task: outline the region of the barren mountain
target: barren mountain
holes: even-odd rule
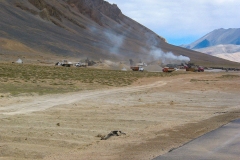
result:
[[[239,62],[240,64],[240,45],[237,45],[230,44],[226,45],[218,45],[210,47],[209,47],[198,49],[195,50],[198,51],[204,53],[221,58],[236,62]]]
[[[196,51],[204,53],[221,58],[236,62],[240,62],[240,30],[239,28],[233,29],[235,28],[226,29],[220,28],[222,29],[217,29],[211,32],[199,39],[192,43],[188,45],[182,46],[184,47],[195,50]]]
[[[188,45],[186,45],[186,48],[193,49],[199,49],[214,46],[224,44],[229,44],[240,45],[240,28],[234,28],[226,29],[220,28],[222,29],[217,29],[207,34],[201,38],[192,43]]]
[[[191,61],[199,64],[211,66],[238,66],[238,63],[235,63],[187,49],[171,45],[166,42],[164,38],[154,33],[154,32],[123,14],[116,4],[111,4],[103,0],[53,0],[49,1],[45,0],[1,0],[0,3],[0,50],[0,61],[13,61],[16,57],[24,58],[25,61],[34,62],[40,61],[49,63],[64,58],[71,58],[77,60],[88,57],[95,60],[104,59],[115,60],[120,61],[132,58],[137,60],[141,59],[145,61],[154,61],[164,59],[177,59],[183,57],[189,57]],[[168,52],[173,54],[167,54]]]

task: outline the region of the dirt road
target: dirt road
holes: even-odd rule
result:
[[[166,84],[167,83],[162,81],[158,81],[151,84],[136,86],[120,88],[110,89],[97,90],[78,93],[73,93],[69,94],[49,96],[35,97],[26,97],[22,100],[16,104],[7,105],[3,107],[0,108],[1,113],[4,114],[9,115],[24,114],[38,111],[42,111],[55,106],[60,105],[68,105],[74,103],[76,103],[83,100],[94,97],[96,98],[104,96],[108,96],[112,94],[117,94],[121,93],[123,94],[127,94],[140,91],[144,91],[144,90],[153,88],[160,87]],[[22,99],[22,97],[17,98]]]
[[[179,146],[194,138],[218,127],[240,116],[240,101],[239,97],[240,89],[240,75],[237,71],[236,73],[228,73],[228,75],[237,75],[221,77],[227,73],[201,73],[187,74],[171,77],[141,79],[131,86],[127,87],[92,90],[88,90],[77,93],[72,93],[55,95],[37,96],[3,97],[0,100],[0,159],[7,159],[104,159],[150,159],[159,155],[167,152],[171,149]],[[120,130],[126,133],[126,135],[112,137],[107,140],[100,140],[100,137],[105,135],[114,130]]]

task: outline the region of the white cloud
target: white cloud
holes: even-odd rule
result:
[[[124,14],[133,19],[137,21],[150,29],[154,31],[161,36],[165,36],[166,38],[175,36],[175,38],[188,37],[194,37],[199,38],[202,36],[215,29],[222,28],[239,28],[239,24],[240,14],[239,10],[240,2],[239,0],[196,0],[168,0],[170,1],[162,0],[108,0],[108,2],[117,4]]]

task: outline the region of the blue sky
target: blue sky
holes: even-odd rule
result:
[[[205,35],[210,32],[216,29],[223,28],[227,29],[230,28],[239,28],[240,13],[239,10],[240,4],[240,0],[105,0],[112,4],[117,4],[121,10],[123,14],[129,17],[142,24],[167,40],[168,43],[176,45],[187,44],[191,43]]]

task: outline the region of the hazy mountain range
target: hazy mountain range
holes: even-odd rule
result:
[[[78,60],[82,58],[88,58],[96,60],[105,59],[120,61],[126,61],[130,59],[141,60],[150,62],[157,61],[175,60],[190,61],[200,65],[213,66],[238,66],[238,64],[219,58],[184,48],[168,44],[164,38],[158,35],[149,29],[128,17],[123,14],[116,4],[111,4],[103,0],[13,0],[1,0],[0,3],[0,61],[12,61],[13,57],[23,58],[27,61],[40,62],[38,61],[50,62],[65,58],[72,58]]]
[[[184,47],[198,51],[204,53],[218,57],[232,61],[239,62],[240,62],[240,28],[236,28],[224,29],[221,28],[213,31],[204,36],[196,41],[188,45],[182,46]]]

